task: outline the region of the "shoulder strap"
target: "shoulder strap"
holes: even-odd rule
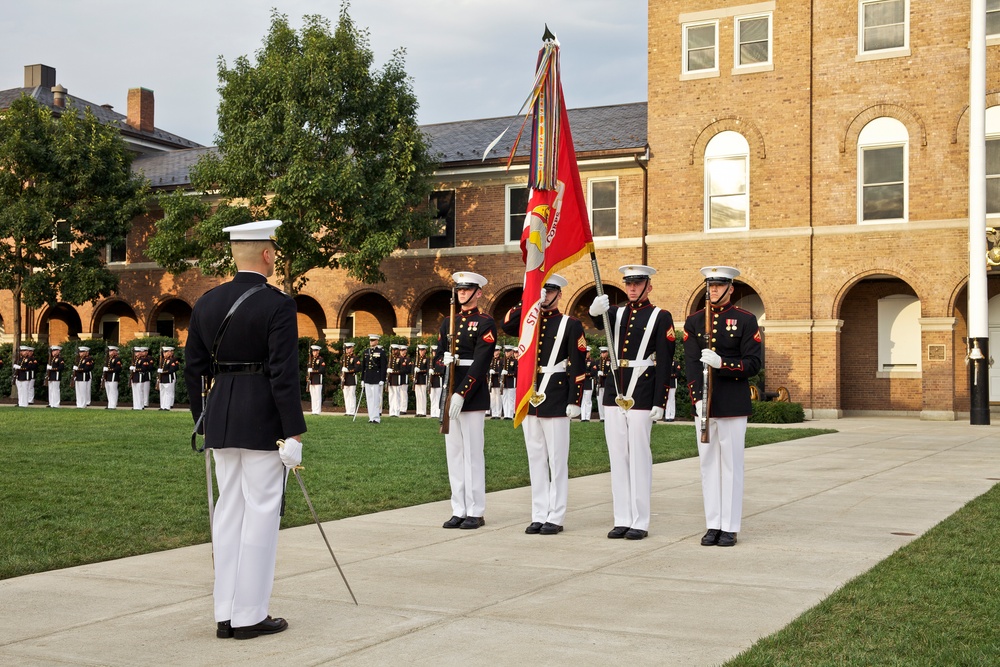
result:
[[[259,283],[246,291],[234,302],[224,319],[215,337],[211,353],[211,359],[213,363],[217,363],[217,352],[226,331],[230,323],[233,316],[240,306],[251,296],[267,288],[268,283]]]

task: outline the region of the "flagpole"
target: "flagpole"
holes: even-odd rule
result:
[[[602,315],[602,318],[608,344],[609,358],[610,356],[612,367],[612,377],[616,396],[620,396],[621,392],[618,385],[618,378],[619,362],[617,356],[617,352],[609,317],[606,310]],[[592,268],[596,286],[597,294],[599,297],[604,295],[603,287],[596,256],[596,252],[592,249],[590,252]]]

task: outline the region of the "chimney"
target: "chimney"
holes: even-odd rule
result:
[[[49,89],[56,85],[56,69],[52,67],[41,64],[24,66],[24,87],[27,88],[43,87]]]
[[[133,88],[128,91],[127,106],[127,125],[142,132],[150,133],[154,131],[154,98],[153,91],[143,88]]]
[[[65,108],[66,102],[66,97],[67,89],[60,85],[54,85],[51,89],[53,96],[53,106],[60,108]]]

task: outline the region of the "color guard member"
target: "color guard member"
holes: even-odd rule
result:
[[[388,359],[386,352],[379,344],[380,336],[376,334],[369,334],[369,347],[363,352],[361,361],[362,371],[362,377],[367,405],[369,423],[379,424],[381,420],[382,393],[387,375]]]
[[[119,383],[122,376],[123,364],[119,355],[119,348],[116,346],[108,346],[108,357],[105,365],[102,370],[104,383],[108,404],[106,409],[116,410],[119,396]]]
[[[46,378],[48,393],[48,408],[58,408],[60,404],[61,379],[62,374],[65,370],[65,362],[61,355],[61,346],[54,345],[50,347],[50,355],[46,367]]]
[[[169,346],[161,347],[161,367],[156,370],[158,378],[160,401],[160,410],[168,411],[172,409],[175,399],[177,374],[180,368],[180,363],[174,356],[174,348]]]
[[[26,345],[20,345],[20,358],[12,365],[12,369],[15,373],[15,383],[17,390],[19,407],[27,407],[33,403],[35,392],[35,376],[38,366],[38,361],[34,357],[34,349]]]
[[[326,368],[326,362],[320,355],[322,348],[318,345],[310,345],[310,356],[306,370],[308,387],[311,400],[311,414],[321,414],[322,410],[323,381]]]
[[[417,347],[417,357],[414,361],[413,366],[414,390],[415,400],[415,415],[419,417],[423,417],[427,416],[427,389],[428,373],[430,366],[430,360],[427,355],[427,345],[420,343]]]
[[[77,408],[84,408],[90,405],[91,401],[93,370],[95,363],[94,358],[90,356],[90,347],[82,346],[78,348],[79,358],[73,367],[74,375],[76,400]]]
[[[361,369],[361,361],[354,353],[355,344],[347,341],[344,345],[344,350],[341,369],[341,384],[345,405],[345,414],[349,416],[353,416],[357,409],[357,374]]]

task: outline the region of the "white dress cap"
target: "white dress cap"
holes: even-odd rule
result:
[[[421,344],[419,345],[417,345],[417,349],[427,349],[427,345]]]
[[[378,340],[380,339],[380,335],[378,334],[369,334],[369,340]]]
[[[479,274],[471,272],[456,272],[451,276],[457,288],[483,288],[488,282],[486,278]]]
[[[322,348],[318,345],[312,345],[309,347],[313,350],[321,350]]]
[[[276,242],[275,231],[282,223],[280,220],[265,220],[227,227],[222,230],[229,234],[230,241],[234,242],[243,241],[271,241]]]
[[[33,348],[29,346],[25,345],[21,345],[19,349],[22,351],[28,351],[33,350]]]
[[[87,352],[91,351],[90,350],[90,348],[85,346],[82,346],[78,348],[78,351]]]
[[[107,350],[111,351],[112,350],[117,351],[120,349],[116,346],[108,346]]]
[[[144,351],[148,351],[148,348],[146,347],[136,347],[133,349],[137,352]]]
[[[544,287],[548,288],[552,287],[560,289],[564,287],[568,284],[567,280],[561,276],[557,274],[552,274],[545,280]]]
[[[646,279],[656,274],[657,272],[654,268],[643,265],[627,265],[619,267],[619,270],[623,275],[624,282],[627,282]]]
[[[175,348],[173,347],[165,346],[161,348],[161,351],[165,352],[169,351],[173,351]]]
[[[730,283],[742,273],[736,268],[725,266],[718,266],[716,267],[705,267],[701,269],[701,273],[705,276],[707,282]]]
[[[49,349],[54,350],[60,350],[62,349],[61,346],[55,345],[54,345]],[[86,348],[78,348],[81,349],[81,350]]]
[[[345,349],[347,347],[352,347],[356,345],[352,342],[348,342],[344,344]]]
[[[604,346],[600,346],[599,349],[600,352],[606,352],[608,351],[608,347]]]

